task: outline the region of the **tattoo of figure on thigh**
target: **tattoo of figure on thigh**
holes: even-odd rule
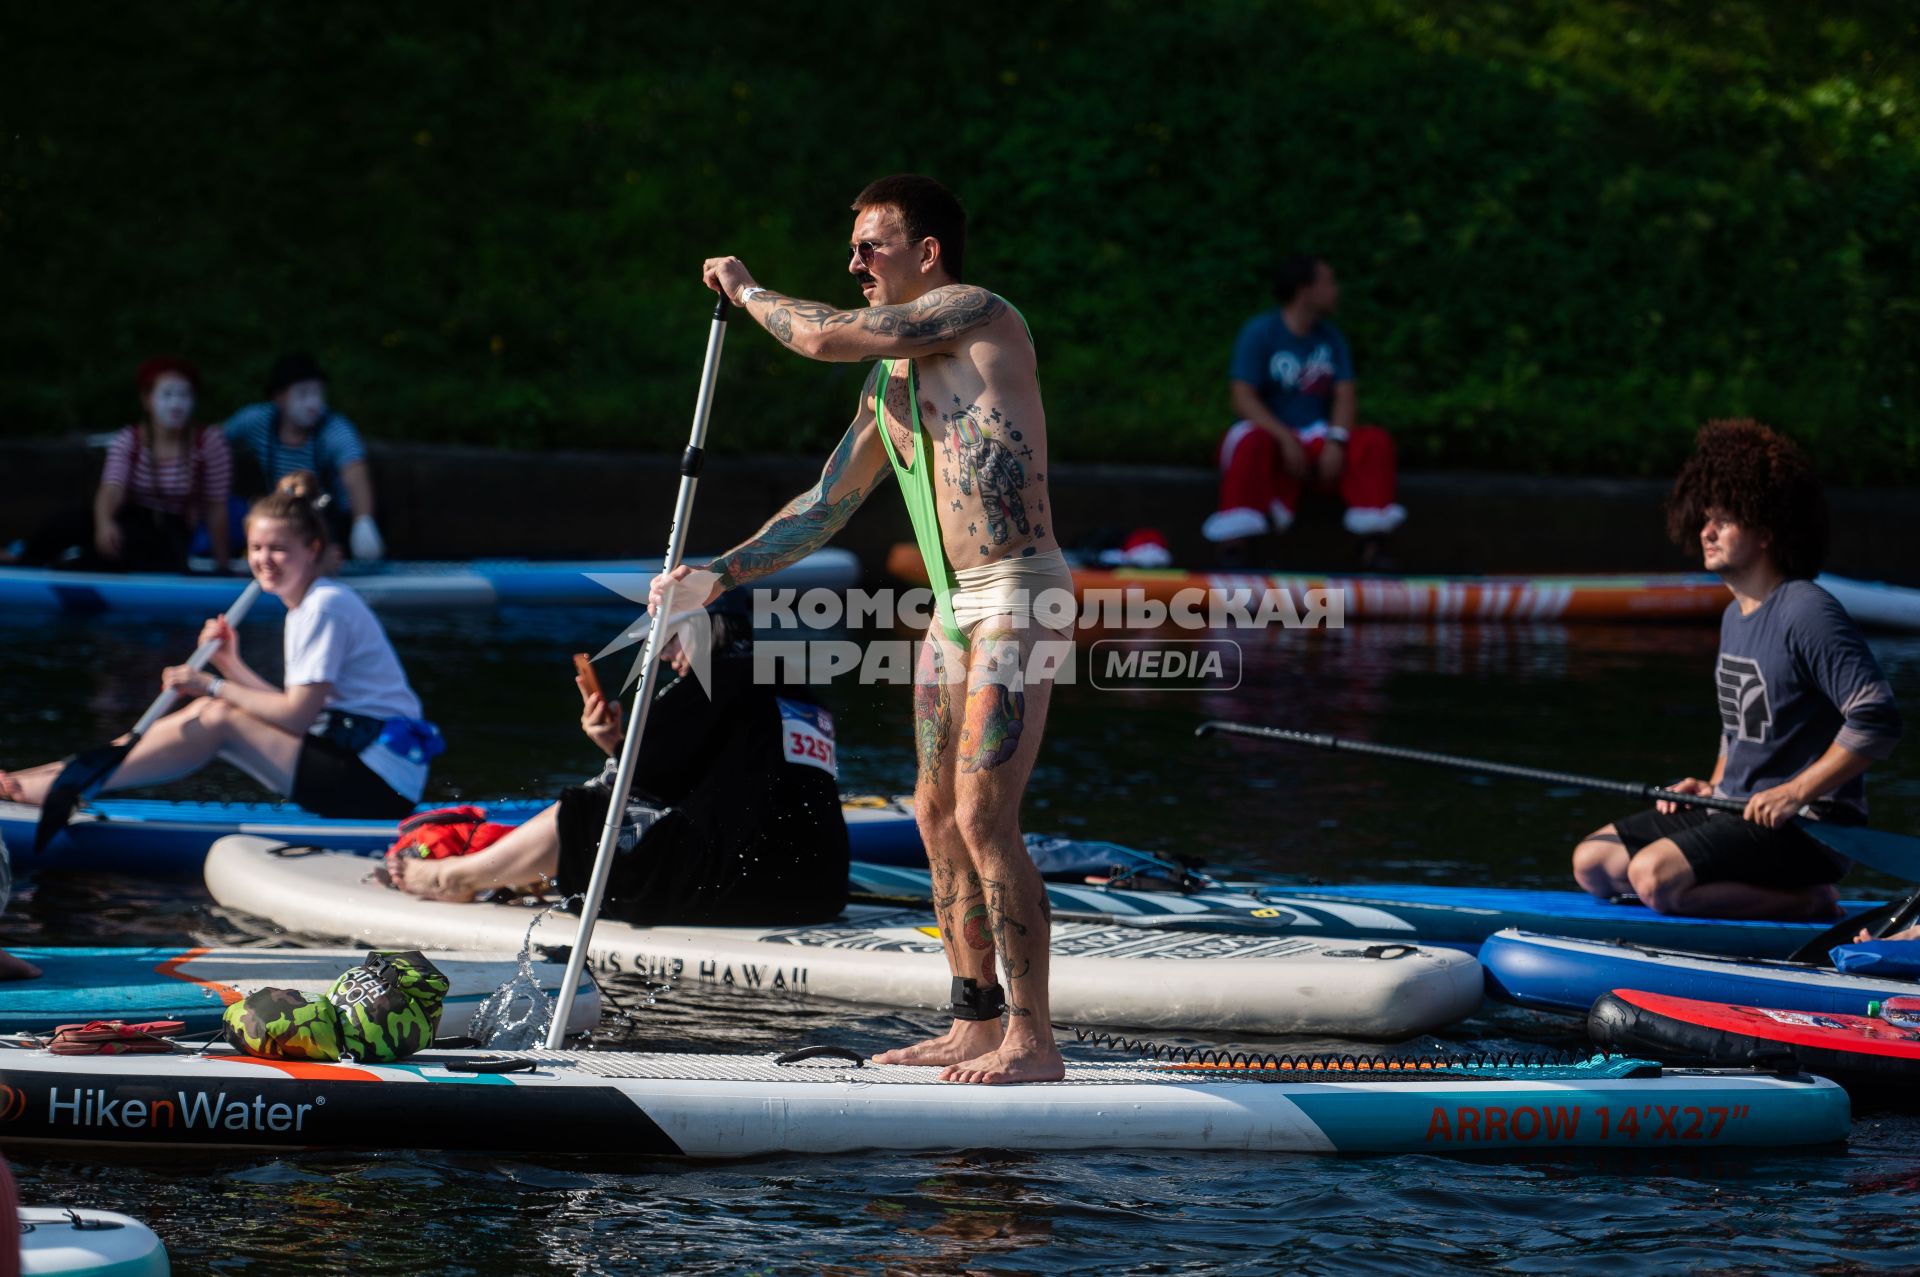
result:
[[[976,636],[973,675],[980,680],[968,693],[960,741],[960,762],[963,770],[969,773],[992,769],[1010,760],[1019,750],[1024,721],[1025,697],[1019,664],[1020,646],[1018,636],[1011,631],[988,631]]]

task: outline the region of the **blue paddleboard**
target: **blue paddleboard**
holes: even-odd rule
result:
[[[1730,920],[1660,914],[1640,904],[1614,904],[1578,891],[1469,887],[1446,887],[1417,884],[1382,884],[1361,886],[1319,886],[1283,889],[1289,900],[1370,906],[1408,921],[1421,942],[1474,949],[1496,931],[1510,929],[1648,944],[1703,953],[1782,958],[1830,926],[1831,922]],[[1850,916],[1879,907],[1879,901],[1845,900],[1840,905]]]
[[[1618,989],[1792,1011],[1865,1015],[1869,1002],[1920,992],[1920,984],[1895,978],[1843,973],[1811,964],[1718,955],[1505,930],[1490,938],[1479,950],[1491,995],[1524,1006],[1585,1015],[1600,996]]]
[[[646,579],[660,570],[661,560],[540,561],[509,559],[485,559],[459,562],[391,561],[374,564],[348,563],[340,577],[371,606],[382,611],[540,605],[604,605],[640,609],[630,598],[637,590],[643,599]],[[0,566],[0,615],[30,612],[60,612],[75,617],[117,612],[197,618],[215,615],[230,606],[246,578],[184,573],[103,573]],[[844,549],[830,548],[814,553],[761,582],[771,588],[842,590],[856,584],[861,573],[856,555]],[[262,618],[285,615],[277,598],[266,596],[258,604]]]
[[[108,798],[86,804],[41,856],[32,854],[40,808],[0,801],[0,836],[11,851],[15,874],[39,871],[122,873],[153,877],[198,876],[208,848],[218,838],[237,833],[255,834],[278,841],[372,854],[383,852],[398,838],[394,821],[332,821],[285,803],[214,803]],[[886,798],[852,798],[842,804],[854,857],[884,863],[926,863],[910,806]],[[518,825],[550,804],[551,800],[479,801],[489,820]]]
[[[290,988],[310,997],[321,997],[342,973],[362,963],[366,948],[296,949],[236,948],[175,947],[11,947],[12,954],[41,968],[40,978],[0,982],[0,1033],[50,1033],[61,1025],[113,1019],[133,1023],[161,1020],[184,1020],[189,1033],[217,1030],[226,1006],[262,986]],[[516,976],[517,964],[511,956],[435,953],[429,956],[450,980],[439,1030],[442,1036],[461,1033],[482,1001]],[[573,1016],[574,1028],[591,1028],[598,1020],[599,998],[590,978],[584,978],[576,996],[589,1004]],[[535,975],[546,989],[556,989],[564,975],[564,964],[542,961],[534,964]]]

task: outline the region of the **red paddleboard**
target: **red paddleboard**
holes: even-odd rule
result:
[[[1920,1078],[1920,1029],[1856,1015],[1759,1008],[1629,990],[1616,990],[1597,999],[1589,1014],[1588,1031],[1597,1044],[1635,1053],[1648,1053],[1666,1062],[1727,1065],[1789,1063],[1861,1090],[1902,1088],[1910,1099]]]

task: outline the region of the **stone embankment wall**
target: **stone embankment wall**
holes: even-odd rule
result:
[[[678,478],[674,456],[587,452],[520,453],[478,448],[373,444],[379,519],[393,555],[408,558],[657,556],[663,549]],[[1663,481],[1539,477],[1466,472],[1418,472],[1402,476],[1401,499],[1412,513],[1390,548],[1399,570],[1411,572],[1560,572],[1685,570],[1687,562],[1663,537]],[[1210,567],[1212,553],[1197,531],[1215,499],[1215,475],[1207,468],[1060,464],[1050,475],[1057,534],[1068,547],[1149,524],[1166,534],[1178,563]],[[818,457],[710,459],[699,490],[689,545],[702,554],[735,543],[817,477]],[[1833,490],[1835,572],[1920,586],[1920,492],[1890,489]],[[76,439],[0,441],[0,542],[21,535],[58,507],[88,503],[103,455]],[[1262,564],[1303,571],[1350,570],[1355,566],[1354,540],[1342,532],[1332,505],[1310,507],[1293,531],[1263,546]],[[889,482],[861,510],[835,543],[854,550],[877,580],[891,544],[911,538],[905,513]]]

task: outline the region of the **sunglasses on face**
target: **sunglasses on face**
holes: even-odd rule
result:
[[[917,241],[910,239],[898,241],[881,241],[861,240],[850,245],[850,258],[857,258],[862,266],[870,266],[879,249],[911,244]]]

